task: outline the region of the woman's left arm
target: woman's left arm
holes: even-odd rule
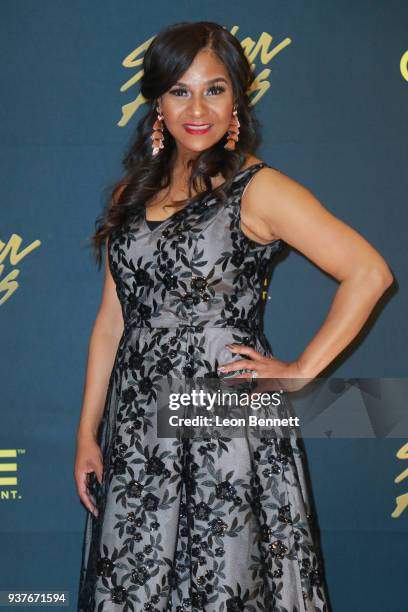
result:
[[[268,240],[280,238],[303,254],[320,268],[339,281],[340,285],[337,289],[326,319],[319,330],[294,363],[288,365],[288,374],[304,378],[314,378],[350,343],[363,326],[376,303],[393,281],[393,276],[385,260],[376,249],[356,231],[329,212],[308,189],[284,174],[272,168],[265,168],[258,172],[246,189],[245,214],[246,219],[253,219],[253,230]],[[259,371],[258,376],[282,376],[282,371],[274,373],[272,368],[267,374],[264,368],[264,373]],[[251,358],[251,351],[239,349],[236,352],[245,353]],[[249,361],[247,367],[252,368]]]

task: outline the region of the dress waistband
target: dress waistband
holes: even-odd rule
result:
[[[197,323],[185,322],[177,321],[179,322],[170,321],[172,322],[159,321],[159,322],[148,320],[141,321],[139,317],[136,319],[125,321],[125,330],[128,330],[136,328],[153,329],[172,329],[185,328],[194,330],[198,332],[202,332],[206,329],[233,329],[248,333],[261,330],[260,329],[259,323],[255,321],[241,321],[234,324],[226,324],[222,323],[208,322],[205,324],[199,322]]]

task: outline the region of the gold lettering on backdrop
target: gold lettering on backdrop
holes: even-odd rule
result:
[[[17,234],[12,234],[7,244],[0,240],[0,305],[7,301],[20,285],[16,280],[20,273],[20,269],[12,269],[3,279],[2,275],[5,268],[4,261],[9,254],[9,262],[11,266],[15,266],[34,249],[38,247],[41,243],[39,240],[36,240],[22,250],[19,250],[23,239]]]
[[[20,460],[21,456],[26,456],[26,449],[22,448],[12,449],[0,449],[0,502],[20,500],[24,497],[23,496],[19,488],[19,480],[18,475]]]
[[[127,56],[125,58],[121,64],[126,68],[133,68],[142,65],[143,59],[142,55],[155,37],[155,35],[138,47]],[[133,115],[145,101],[145,98],[139,93],[135,100],[122,106],[122,116],[118,124],[119,128],[125,126],[129,121]],[[131,87],[140,80],[143,74],[143,70],[139,70],[136,74],[129,79],[120,89],[121,92],[127,91]]]
[[[251,64],[253,72],[256,66],[253,62],[258,56],[262,65],[269,64],[273,58],[292,42],[290,38],[286,38],[273,48],[270,48],[273,38],[270,34],[263,32],[260,36],[257,42],[253,41],[250,37],[245,38],[241,43],[247,57]],[[250,105],[253,106],[258,102],[270,87],[270,83],[266,80],[271,73],[271,68],[263,68],[256,77],[252,85],[249,93],[258,92],[251,100]],[[234,26],[231,31],[234,36],[237,31],[239,26]]]
[[[267,291],[268,280],[266,277],[263,282],[263,285],[264,287],[261,292],[261,299],[264,300],[270,299],[270,295],[269,297]]]
[[[396,507],[392,514],[391,513],[392,518],[398,518],[404,512],[408,505],[408,492],[397,497],[396,498]],[[408,442],[399,449],[396,455],[398,459],[408,459]],[[408,468],[407,468],[395,478],[394,482],[397,484],[401,482],[408,477]]]
[[[407,81],[408,81],[408,50],[406,51],[405,51],[401,58],[400,63],[400,69],[402,77]]]
[[[285,38],[283,41],[271,48],[273,37],[264,31],[256,42],[249,37],[245,38],[241,44],[251,64],[252,70],[256,69],[254,61],[258,56],[261,63],[264,66],[270,63],[273,58],[292,42],[290,38]],[[271,68],[263,68],[256,77],[250,89],[249,94],[256,92],[250,103],[251,106],[255,105],[262,97],[271,86],[267,79],[271,73]],[[126,56],[122,63],[125,68],[137,68],[143,64],[143,55],[146,50],[155,36],[153,36],[139,46]],[[125,127],[142,104],[146,101],[140,92],[133,101],[122,106],[122,115],[117,125],[120,127]],[[143,73],[143,69],[140,69],[129,79],[121,86],[120,91],[125,92],[141,80]],[[239,28],[238,26],[234,26],[231,30],[231,34],[235,35]]]
[[[2,461],[4,459],[8,460],[17,458],[17,453],[16,449],[0,449],[0,487],[7,486],[13,486],[17,485],[17,478],[16,474],[17,470],[17,464],[15,461],[7,463]]]

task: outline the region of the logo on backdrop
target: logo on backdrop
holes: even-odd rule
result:
[[[396,507],[391,516],[394,518],[399,518],[408,506],[408,493],[397,496],[396,499]],[[396,454],[396,457],[399,459],[408,460],[408,442],[400,448]],[[394,483],[398,484],[408,477],[408,468],[406,468],[395,478]]]
[[[405,81],[408,81],[408,50],[406,51],[405,51],[401,58],[400,63],[400,68],[401,74]]]
[[[12,235],[6,244],[0,240],[0,306],[6,302],[10,298],[20,285],[17,279],[21,271],[16,267],[23,258],[25,257],[42,243],[38,240],[34,241],[24,249],[20,250],[20,247],[22,243],[22,237],[17,234],[12,234]],[[13,268],[7,273],[4,262],[8,256],[8,264]],[[5,276],[2,275],[5,270]]]
[[[18,489],[18,462],[17,464],[18,459],[21,455],[25,455],[25,449],[0,449],[0,501],[21,499]]]
[[[255,105],[270,88],[270,83],[268,79],[272,71],[268,66],[272,59],[285,49],[292,41],[287,37],[277,44],[272,44],[273,36],[266,32],[262,32],[257,41],[249,37],[244,38],[241,44],[252,67],[253,72],[256,66],[255,60],[259,60],[263,68],[259,72],[256,77],[248,94],[254,94],[249,105]],[[122,64],[125,68],[133,69],[137,69],[136,73],[131,76],[120,88],[120,92],[126,92],[137,84],[143,75],[143,70],[138,68],[142,65],[143,59],[143,55],[155,37],[153,36],[140,45],[125,57]],[[120,128],[126,126],[141,105],[145,102],[145,98],[139,93],[134,100],[122,106],[122,116],[117,124]],[[239,27],[234,25],[231,30],[231,34],[236,35]]]

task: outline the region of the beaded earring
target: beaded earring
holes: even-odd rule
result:
[[[227,142],[224,146],[225,149],[230,150],[234,150],[236,143],[239,139],[238,137],[240,124],[238,119],[237,112],[237,108],[234,106],[233,115],[228,131],[228,137]]]
[[[164,148],[164,142],[163,129],[164,131],[163,120],[164,116],[160,113],[162,112],[157,108],[158,115],[156,120],[153,125],[153,132],[151,136],[152,142],[152,156],[155,157],[159,152],[159,150]]]

